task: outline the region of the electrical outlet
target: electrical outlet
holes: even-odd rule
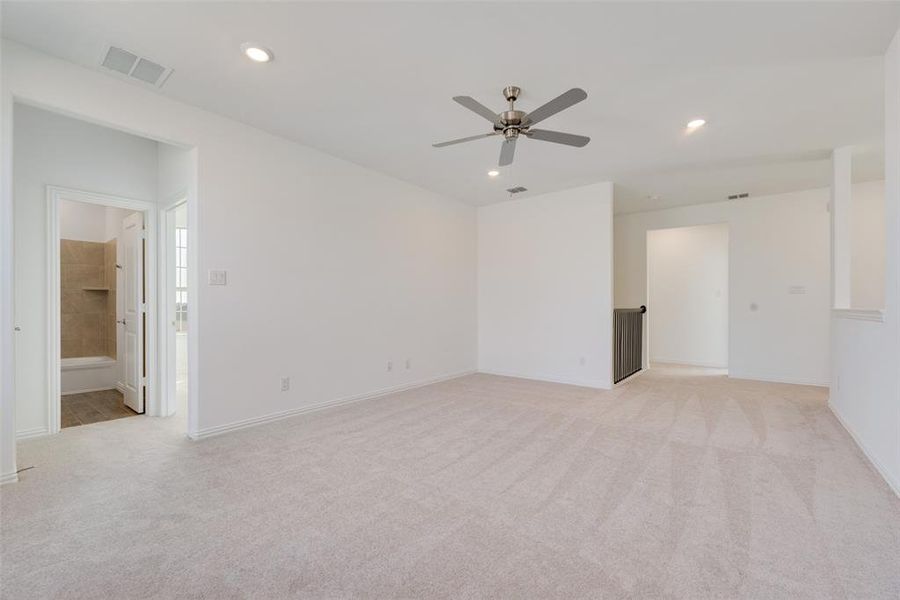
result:
[[[584,357],[580,357],[579,362],[580,366],[585,366],[586,364],[586,358]]]
[[[284,392],[289,391],[290,387],[290,378],[288,377],[282,377],[281,380],[281,391]]]
[[[390,373],[393,369],[393,363],[392,361],[388,361],[386,370]]]
[[[411,359],[406,359],[405,363],[405,367],[408,371],[411,367]]]

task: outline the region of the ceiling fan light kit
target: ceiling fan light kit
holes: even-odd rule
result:
[[[469,96],[455,96],[453,100],[492,123],[493,132],[432,144],[438,148],[495,136],[503,136],[498,166],[508,166],[513,162],[517,140],[521,135],[534,140],[551,142],[576,147],[583,147],[590,141],[589,137],[550,130],[532,129],[533,125],[570,107],[587,98],[586,92],[579,88],[573,88],[541,106],[529,113],[515,109],[515,103],[521,92],[521,88],[514,86],[508,86],[503,89],[503,94],[508,103],[508,109],[500,113],[496,113]]]

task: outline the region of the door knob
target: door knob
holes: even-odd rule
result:
[[[126,325],[126,321],[123,317],[123,319],[115,321],[118,323],[124,325]]]

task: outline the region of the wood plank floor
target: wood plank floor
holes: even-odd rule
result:
[[[139,415],[125,405],[123,394],[116,389],[65,395],[61,396],[61,427],[64,428],[130,417]]]

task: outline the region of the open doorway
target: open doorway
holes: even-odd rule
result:
[[[165,415],[175,416],[186,425],[188,412],[188,329],[189,325],[188,258],[188,240],[187,203],[183,198],[164,209],[166,269],[164,277],[164,292],[166,316],[166,326],[165,333],[167,348],[167,361],[164,379],[167,383]]]
[[[180,198],[192,211],[196,177],[196,151],[17,102],[13,104],[14,212],[16,231],[14,261],[16,334],[15,338],[16,440],[61,432],[88,432],[108,421],[119,423],[147,423],[146,419],[123,419],[134,415],[165,416],[176,402],[167,398],[165,374],[168,352],[165,334],[167,312],[163,291],[167,256],[162,199]],[[170,422],[175,430],[187,434],[188,420]],[[186,361],[181,360],[181,379],[186,379]]]
[[[728,367],[729,313],[728,287],[729,265],[729,229],[727,223],[647,231],[648,342],[650,366],[673,365],[696,367],[726,372]]]
[[[50,188],[50,213],[55,222],[55,244],[57,251],[50,254],[58,283],[50,297],[58,313],[59,356],[59,403],[58,412],[60,429],[139,415],[146,413],[147,356],[146,229],[145,207],[128,200],[104,197],[76,191]]]

